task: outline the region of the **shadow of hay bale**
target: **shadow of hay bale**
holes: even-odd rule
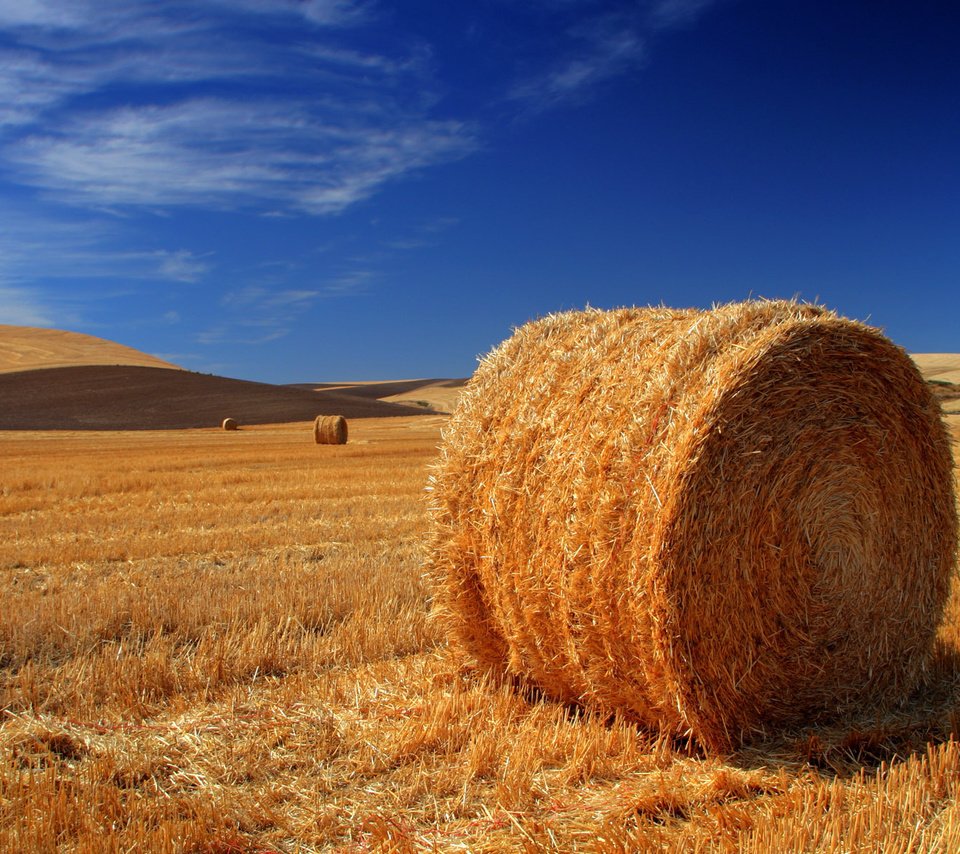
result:
[[[750,769],[779,765],[788,767],[809,766],[826,777],[851,778],[863,773],[868,777],[909,761],[927,756],[932,748],[960,739],[960,654],[952,649],[942,657],[938,654],[936,668],[950,671],[941,679],[931,678],[896,709],[881,713],[852,716],[842,721],[825,721],[822,725],[799,728],[778,734],[774,739],[756,741],[731,755],[731,764]]]

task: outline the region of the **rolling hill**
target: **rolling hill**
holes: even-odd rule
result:
[[[298,384],[294,387],[312,389],[320,391],[332,391],[337,390],[358,396],[425,408],[440,413],[449,413],[453,411],[460,393],[467,381],[463,378],[457,379],[418,379],[383,382],[371,382]]]
[[[928,353],[921,354],[912,354],[911,357],[920,369],[925,379],[935,381],[946,382],[960,386],[960,354]]]
[[[75,332],[43,328],[5,325],[0,324],[0,374],[38,369],[92,365],[134,365],[172,369],[179,369],[175,365],[156,357],[106,339]]]
[[[352,393],[350,386],[283,386],[195,373],[133,349],[101,338],[64,331],[0,325],[0,429],[128,430],[215,427],[228,415],[244,425],[310,420],[321,414],[339,414],[349,419],[425,414],[432,410],[419,406],[381,401],[374,394]]]
[[[141,429],[179,429],[218,426],[224,417],[235,417],[241,425],[311,420],[320,414],[340,414],[348,419],[423,414],[430,410],[366,398],[339,391],[320,392],[201,374],[182,370],[125,365],[115,366],[88,365],[0,374],[0,429],[136,430]]]

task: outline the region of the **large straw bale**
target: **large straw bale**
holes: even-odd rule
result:
[[[446,430],[433,485],[434,538],[429,566],[435,585],[436,611],[455,643],[487,668],[537,685],[550,696],[604,710],[620,710],[650,725],[693,736],[709,749],[723,752],[763,731],[890,705],[912,691],[923,673],[944,606],[956,556],[957,526],[950,447],[938,406],[908,355],[875,330],[815,306],[767,301],[727,305],[710,311],[658,308],[568,312],[527,324],[482,360]]]
[[[238,428],[238,422],[233,417],[228,417],[223,420],[222,425],[222,429],[226,431],[236,431]]]
[[[326,416],[320,415],[314,421],[314,439],[317,444],[346,444],[348,436],[348,429],[346,420],[343,416],[337,415]]]

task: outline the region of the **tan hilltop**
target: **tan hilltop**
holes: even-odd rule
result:
[[[153,367],[179,370],[178,366],[157,357],[109,340],[81,333],[45,328],[7,325],[0,324],[0,373],[14,372],[38,369],[92,365],[119,365]]]
[[[919,368],[925,379],[956,384],[960,384],[960,354],[942,353],[919,353],[910,355]]]
[[[297,387],[328,391],[339,390],[358,396],[423,408],[439,413],[451,413],[456,405],[460,394],[467,381],[465,378],[423,378],[417,379],[386,381],[347,382],[314,384],[297,384]]]

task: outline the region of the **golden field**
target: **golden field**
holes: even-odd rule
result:
[[[422,575],[428,514],[424,490],[445,419],[441,416],[353,420],[348,446],[315,446],[309,422],[221,431],[0,432],[0,692],[0,851],[560,851],[960,851],[960,631],[960,607],[951,607],[927,686],[895,716],[795,732],[725,757],[704,757],[694,745],[671,742],[621,720],[606,720],[489,682],[450,657],[428,618],[430,592]],[[960,418],[949,416],[956,437]]]

